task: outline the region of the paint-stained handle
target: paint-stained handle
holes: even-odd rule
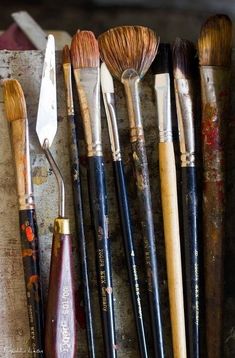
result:
[[[76,328],[75,307],[74,274],[72,251],[71,237],[69,233],[69,219],[57,218],[54,224],[54,231],[51,258],[51,262],[49,284],[48,296],[45,327],[45,348],[46,358],[76,358]]]
[[[108,228],[108,216],[107,199],[105,179],[104,163],[102,155],[95,157],[88,157],[89,172],[89,190],[93,224],[95,232],[98,270],[98,279],[100,295],[101,309],[104,339],[106,354],[106,358],[117,358],[116,334],[115,329],[114,314],[113,295],[112,278],[111,263],[110,242]]]
[[[139,206],[140,218],[142,227],[144,244],[144,252],[148,283],[148,288],[150,308],[152,328],[155,355],[160,358],[164,358],[165,356],[164,350],[162,316],[161,318],[160,301],[159,272],[157,265],[157,259],[155,241],[154,225],[153,218],[151,197],[149,177],[147,157],[143,135],[139,140],[132,142],[132,149],[136,180],[137,189],[139,201]]]
[[[43,329],[43,310],[42,295],[40,271],[39,260],[39,251],[38,232],[37,228],[35,210],[31,209],[19,211],[20,228],[22,251],[23,264],[25,281],[28,312],[29,316],[30,332],[32,352],[34,357],[43,357],[43,340],[44,336]]]
[[[184,308],[183,285],[182,275],[181,255],[178,212],[177,189],[177,182],[173,142],[166,142],[164,143],[159,143],[159,161],[160,171],[161,193],[163,214],[164,230],[166,254],[168,284],[170,307],[172,333],[174,358],[186,358],[186,338],[185,331]]]
[[[200,304],[201,293],[200,278],[199,274],[200,272],[200,264],[203,262],[200,260],[201,254],[199,244],[199,222],[198,189],[196,173],[196,167],[182,167],[181,171],[182,177],[182,194],[183,216],[183,232],[184,258],[185,263],[184,267],[185,271],[185,283],[186,329],[188,342],[189,358],[200,358],[201,355],[200,350],[201,337],[200,336],[201,331],[200,312],[201,305]]]

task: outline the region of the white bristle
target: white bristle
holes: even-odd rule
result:
[[[101,65],[101,82],[102,92],[105,93],[114,93],[114,86],[113,79],[105,63],[103,62]]]

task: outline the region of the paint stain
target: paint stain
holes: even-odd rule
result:
[[[112,287],[108,287],[107,286],[106,291],[108,294],[112,294],[113,290]]]
[[[38,185],[40,185],[46,182],[47,181],[48,173],[47,169],[45,167],[41,167],[35,166],[33,170],[32,175],[33,184]]]
[[[33,241],[34,239],[34,234],[32,228],[29,226],[28,225],[25,229],[26,237],[29,242]]]
[[[38,284],[39,280],[39,276],[37,275],[34,275],[30,276],[27,284],[27,287],[30,291],[31,289],[32,291],[33,285]]]

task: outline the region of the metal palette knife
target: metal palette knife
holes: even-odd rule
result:
[[[45,352],[48,357],[56,357],[71,358],[76,356],[76,337],[75,308],[74,285],[71,240],[69,225],[69,219],[65,218],[64,214],[65,200],[65,192],[63,179],[59,169],[49,149],[51,146],[57,130],[57,110],[56,87],[55,47],[54,36],[49,34],[46,49],[41,84],[37,118],[36,131],[42,148],[57,180],[58,186],[59,198],[58,209],[59,213],[54,222],[54,230],[52,248],[50,273],[45,332]]]

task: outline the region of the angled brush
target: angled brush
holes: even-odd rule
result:
[[[181,162],[183,221],[183,225],[184,265],[185,271],[184,275],[185,279],[184,286],[185,291],[186,321],[186,332],[188,348],[188,354],[190,358],[200,358],[201,354],[200,348],[201,344],[201,322],[200,318],[201,314],[200,304],[201,298],[201,287],[199,274],[200,270],[201,256],[199,241],[200,240],[199,221],[199,207],[198,203],[199,197],[199,192],[197,180],[197,175],[195,145],[195,130],[196,108],[196,83],[198,71],[198,63],[196,57],[196,50],[194,44],[188,41],[178,38],[174,41],[173,48],[173,57],[174,79],[178,125],[180,142]]]
[[[204,255],[205,299],[206,322],[205,326],[206,336],[207,354],[208,358],[217,358],[222,357],[222,339],[223,327],[222,323],[223,301],[223,247],[225,235],[225,133],[228,117],[230,86],[231,51],[232,39],[232,23],[228,16],[224,15],[216,15],[209,18],[202,27],[198,43],[201,81],[202,103],[202,144],[203,166],[203,233]]]
[[[26,105],[23,91],[20,84],[17,80],[12,79],[3,81],[3,88],[6,116],[10,123],[11,135],[15,163],[19,208],[19,215],[21,242],[24,273],[26,290],[27,304],[29,319],[31,346],[33,352],[33,356],[42,357],[44,348],[43,341],[43,309],[39,257],[39,243],[36,219],[34,197],[31,176],[30,160],[29,141],[28,123]]]
[[[141,358],[147,358],[148,356],[146,340],[144,326],[142,310],[140,294],[138,274],[137,270],[138,266],[136,260],[134,243],[128,197],[126,187],[126,181],[123,164],[120,146],[118,128],[116,115],[114,91],[114,86],[112,77],[104,62],[101,66],[101,84],[106,115],[113,160],[114,172],[116,180],[117,193],[119,205],[125,249],[132,299],[133,309],[135,317],[140,352]]]
[[[95,358],[95,346],[93,322],[93,318],[91,304],[91,299],[89,279],[87,254],[86,241],[84,229],[83,207],[81,190],[79,161],[78,142],[76,134],[76,127],[74,109],[71,72],[71,63],[69,47],[66,45],[63,49],[62,56],[63,68],[65,85],[67,106],[68,125],[70,146],[71,167],[73,183],[74,205],[78,235],[78,242],[81,261],[83,289],[85,313],[86,321],[87,343],[90,358]]]
[[[117,356],[116,334],[115,329],[112,278],[111,261],[110,242],[108,228],[108,212],[104,163],[101,139],[100,93],[100,61],[98,45],[97,41],[93,33],[88,31],[80,31],[75,34],[72,40],[71,49],[71,54],[74,73],[80,105],[87,149],[88,165],[88,176],[91,211],[96,242],[96,246],[98,269],[98,278],[100,297],[101,311],[106,357],[113,358]]]
[[[102,34],[98,40],[102,58],[113,76],[123,83],[126,94],[130,129],[130,140],[132,147],[132,152],[136,178],[136,182],[141,216],[141,221],[145,251],[146,270],[148,279],[148,289],[150,308],[152,328],[155,355],[164,358],[164,352],[162,324],[162,320],[160,308],[159,285],[159,274],[157,264],[154,227],[149,177],[148,165],[143,127],[143,122],[141,114],[138,83],[143,77],[149,68],[156,54],[159,40],[155,33],[151,30],[145,27],[137,26],[122,26],[110,30]]]
[[[184,305],[182,271],[179,223],[178,210],[177,187],[177,182],[175,160],[172,131],[171,106],[171,91],[170,84],[171,62],[171,53],[169,44],[160,44],[157,56],[152,66],[155,78],[155,90],[157,107],[159,134],[159,160],[162,204],[165,242],[166,252],[167,272],[169,296],[171,320],[173,343],[173,348],[174,358],[186,358],[186,343],[184,313]]]

